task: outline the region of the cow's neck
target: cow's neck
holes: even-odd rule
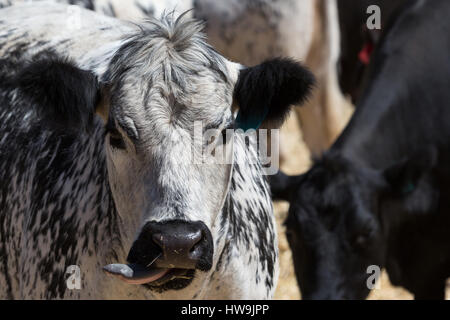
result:
[[[224,237],[225,240],[222,251],[218,258],[211,281],[218,284],[211,284],[208,294],[209,298],[222,298],[227,297],[237,299],[261,298],[264,294],[268,299],[272,297],[278,275],[278,257],[277,236],[275,230],[275,224],[271,199],[268,186],[265,178],[262,174],[263,171],[256,152],[252,146],[246,147],[242,139],[237,138],[234,150],[234,165],[228,197],[222,212],[221,219],[222,226],[226,233]],[[242,283],[248,283],[251,289],[242,291]]]

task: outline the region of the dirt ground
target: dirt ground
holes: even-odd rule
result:
[[[275,295],[275,299],[282,300],[287,300],[300,299],[300,294],[295,277],[292,259],[292,255],[286,238],[284,232],[285,230],[283,224],[287,214],[288,206],[288,202],[275,202],[274,205],[277,222],[277,227],[279,239],[280,261],[280,276],[277,289]],[[301,134],[296,116],[292,114],[282,129],[280,136],[283,152],[291,156],[285,159],[281,167],[287,174],[298,174],[307,170],[310,165],[310,156],[308,150],[302,141]],[[376,300],[408,300],[414,298],[408,291],[390,284],[387,274],[383,273],[380,284],[380,289],[373,290],[369,296],[369,299]],[[450,282],[449,280],[447,292],[447,299],[450,299]]]

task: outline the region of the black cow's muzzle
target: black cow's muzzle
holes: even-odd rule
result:
[[[213,243],[211,234],[206,225],[202,222],[188,222],[180,220],[173,220],[164,222],[148,222],[143,228],[139,236],[130,249],[127,260],[130,264],[112,264],[103,268],[106,272],[115,276],[128,283],[135,284],[148,284],[154,286],[158,286],[178,278],[185,279],[192,277],[195,269],[206,271],[212,267],[213,249]]]

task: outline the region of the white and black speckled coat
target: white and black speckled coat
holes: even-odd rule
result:
[[[241,66],[226,60],[205,44],[197,23],[188,19],[176,22],[170,19],[140,27],[85,10],[81,11],[81,23],[75,27],[69,21],[73,18],[65,5],[38,3],[1,9],[0,22],[0,298],[164,298],[181,299],[202,298],[265,299],[273,296],[278,276],[277,242],[269,190],[255,151],[236,136],[235,140],[232,165],[194,165],[182,159],[188,154],[186,146],[172,141],[172,123],[190,140],[190,124],[196,120],[221,129],[232,121],[231,110],[233,91]],[[103,81],[108,81],[111,89],[109,116],[117,125],[128,128],[126,134],[137,140],[125,139],[127,151],[114,150],[111,146],[101,118],[95,115],[89,132],[56,129],[40,118],[32,101],[10,82],[21,66],[48,54],[69,56],[80,67],[92,71]],[[202,220],[211,231],[214,243],[213,268],[207,272],[198,272],[190,285],[182,290],[173,290],[157,293],[140,286],[129,286],[105,275],[101,267],[115,261],[124,261],[128,249],[145,221],[161,221],[175,217],[187,220]],[[82,290],[67,290],[65,270],[70,264],[81,267]],[[173,114],[173,104],[178,105],[176,122],[168,121]],[[178,56],[170,50],[177,47]]]
[[[155,17],[159,18],[164,12],[168,12],[175,10],[180,13],[189,10],[193,8],[193,0],[33,0],[33,2],[46,1],[50,1],[56,3],[75,5],[104,14],[111,17],[138,22],[140,20],[150,17]],[[0,0],[0,8],[18,4],[22,4],[30,0]]]

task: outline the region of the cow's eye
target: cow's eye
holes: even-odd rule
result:
[[[125,149],[126,147],[125,143],[122,136],[121,135],[118,131],[117,129],[112,129],[110,130],[109,131],[109,140],[111,147],[115,148],[116,149]]]
[[[291,228],[286,228],[286,229],[285,233],[287,238],[292,238],[294,235],[293,229],[292,231]]]
[[[369,244],[370,243],[370,239],[369,235],[363,234],[359,234],[354,237],[352,241],[353,242],[353,246],[357,248],[362,249],[366,248]]]

